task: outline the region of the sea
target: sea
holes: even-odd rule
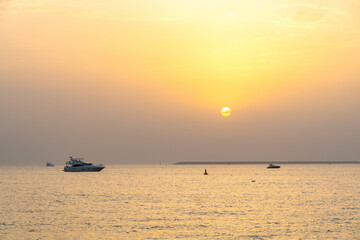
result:
[[[49,167],[41,166],[0,166],[0,239],[146,239],[360,239],[360,165],[341,164],[317,165],[282,165],[280,169],[266,169],[266,165],[162,165],[109,165],[101,172],[78,173],[62,172],[62,166]],[[205,168],[210,175],[203,175]]]

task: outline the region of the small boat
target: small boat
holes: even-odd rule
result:
[[[47,162],[46,165],[48,167],[54,167],[55,165],[49,162]]]
[[[275,168],[273,169],[277,168],[280,168],[280,166],[272,164],[268,164],[270,165],[266,168]]]
[[[208,175],[208,173],[206,169],[205,170],[204,175]]]
[[[70,156],[70,159],[67,163],[66,161],[66,166],[65,166],[63,171],[68,172],[98,172],[105,168],[105,166],[101,164],[97,165],[93,165],[92,163],[88,163],[83,161],[83,158],[74,158]]]

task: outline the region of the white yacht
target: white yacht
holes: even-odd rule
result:
[[[70,156],[70,159],[66,164],[63,171],[68,172],[98,172],[105,168],[102,164],[96,165],[91,164],[93,163],[87,163],[83,161],[83,158],[74,158]]]

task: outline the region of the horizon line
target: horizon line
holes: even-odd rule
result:
[[[203,161],[205,162],[197,161],[180,161],[182,162],[177,162],[172,165],[211,165],[209,164],[218,165],[222,165],[241,164],[360,164],[360,161],[223,161],[225,162],[219,161]]]

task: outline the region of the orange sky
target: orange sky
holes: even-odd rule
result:
[[[264,0],[248,1],[175,1],[169,0],[147,1],[143,0],[131,1],[91,1],[9,0],[0,2],[0,83],[3,94],[3,115],[7,115],[9,127],[16,123],[21,125],[21,119],[33,119],[33,124],[40,124],[26,113],[31,105],[35,114],[47,116],[51,127],[60,124],[58,118],[63,114],[84,115],[90,117],[102,115],[103,119],[92,120],[88,128],[79,127],[84,134],[94,127],[98,135],[108,136],[110,129],[99,130],[96,126],[107,124],[119,129],[126,124],[140,126],[142,133],[138,135],[144,139],[151,138],[151,122],[159,125],[160,144],[166,138],[166,131],[174,132],[169,138],[175,142],[179,138],[184,140],[185,136],[179,136],[182,127],[199,139],[208,138],[209,131],[215,126],[221,128],[225,125],[236,140],[238,124],[250,124],[255,119],[264,119],[264,111],[284,111],[308,104],[318,105],[326,97],[326,108],[330,111],[332,106],[344,107],[333,89],[337,89],[342,94],[351,96],[353,88],[358,84],[360,73],[360,2],[356,0],[337,1],[333,0],[305,1]],[[220,117],[219,110],[226,105],[234,111],[226,123]],[[224,152],[236,160],[237,151],[220,149],[218,155]],[[190,131],[198,125],[204,124],[203,132],[196,134]],[[62,126],[65,132],[77,127],[69,123]],[[223,137],[216,131],[212,145]],[[275,123],[281,115],[268,113]],[[15,140],[19,132],[7,130]],[[22,129],[26,132],[32,128],[30,124]],[[135,137],[128,132],[123,138]],[[121,138],[121,130],[113,139]],[[196,156],[203,156],[200,152],[193,150]],[[72,109],[72,98],[77,100]],[[176,124],[180,125],[179,133],[176,129]],[[85,146],[80,154],[86,154]],[[247,135],[261,134],[248,132]],[[150,130],[147,136],[141,135]],[[28,138],[34,133],[30,131]]]

